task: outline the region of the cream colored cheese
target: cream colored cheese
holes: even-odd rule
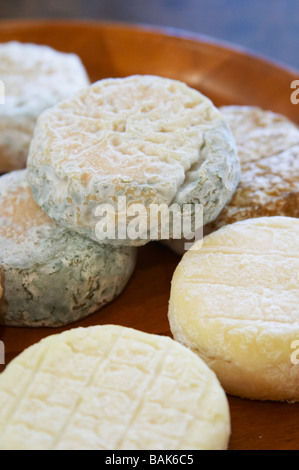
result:
[[[98,221],[95,215],[96,208],[101,204],[111,204],[117,210],[117,199],[121,196],[127,198],[127,206],[133,203],[141,204],[148,210],[151,204],[177,204],[181,207],[185,204],[202,204],[204,209],[204,222],[207,223],[215,219],[223,207],[230,199],[238,184],[240,168],[233,136],[222,116],[209,100],[198,92],[177,81],[153,76],[135,76],[122,79],[108,79],[97,82],[71,99],[61,103],[42,115],[38,121],[28,160],[28,178],[35,199],[48,215],[62,225],[98,241],[94,230]],[[149,242],[151,223],[149,219],[144,239],[104,240],[108,243],[141,245]],[[162,220],[160,235],[163,228]]]
[[[196,244],[184,256],[173,277],[169,311],[169,320],[174,338],[195,351],[216,373],[225,390],[229,393],[253,399],[291,401],[299,401],[299,368],[292,363],[291,359],[293,342],[299,339],[299,319],[298,315],[299,295],[299,219],[280,217],[253,219],[226,226],[204,238],[203,248],[197,250]]]
[[[183,449],[226,450],[230,434],[230,419],[227,399],[214,373],[193,353],[169,338],[145,333],[116,325],[105,325],[71,330],[48,338],[28,349],[10,364],[0,378],[0,450],[179,450]]]
[[[83,65],[78,56],[59,52],[47,46],[14,42],[0,44],[0,79],[4,83],[5,95],[5,103],[0,105],[0,172],[15,170],[24,167],[26,163],[29,147],[37,117],[42,111],[71,96],[80,89],[89,85],[89,80]]]

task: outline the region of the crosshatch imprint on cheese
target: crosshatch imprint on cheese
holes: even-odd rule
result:
[[[291,363],[294,365],[299,365],[299,340],[295,340],[297,341],[293,341],[291,345],[291,349],[295,349],[295,350],[291,355]]]
[[[128,239],[132,240],[143,239],[158,240],[181,239],[182,235],[187,240],[185,244],[185,249],[191,248],[195,242],[203,241],[203,204],[185,204],[181,205],[173,203],[170,207],[166,204],[151,204],[147,207],[140,203],[128,204],[126,196],[121,196],[117,198],[117,204],[100,204],[95,211],[95,216],[100,218],[95,227],[95,233],[98,240],[124,240]],[[196,248],[198,249],[202,248],[200,244]]]
[[[294,80],[291,84],[291,88],[294,89],[296,90],[292,92],[291,96],[291,100],[292,104],[297,105],[299,104],[299,78],[298,80]]]
[[[0,82],[0,105],[3,104],[5,104],[5,86],[3,81],[1,79]]]
[[[3,342],[1,340],[0,343],[0,365],[4,365],[5,363],[5,346]]]

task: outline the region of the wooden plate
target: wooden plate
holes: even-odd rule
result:
[[[125,76],[133,74],[154,74],[182,80],[210,97],[216,105],[231,104],[244,104],[257,105],[282,113],[299,123],[299,107],[291,104],[291,82],[299,77],[299,73],[250,54],[246,51],[218,43],[206,38],[174,30],[158,30],[135,26],[81,22],[26,22],[0,22],[0,42],[15,40],[49,45],[61,51],[74,52],[80,55],[93,81],[106,77]],[[119,299],[82,322],[75,323],[71,327],[110,323],[132,327],[151,333],[170,335],[167,314],[171,277],[180,259],[166,248],[154,243],[140,249],[137,269],[127,288]],[[294,405],[256,402],[229,397],[232,421],[231,449],[294,449],[299,450],[298,404]],[[64,329],[40,329],[36,330],[0,327],[0,338],[5,343],[7,363],[28,346],[51,334],[60,332]]]

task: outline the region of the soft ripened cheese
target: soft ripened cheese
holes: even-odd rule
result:
[[[28,161],[28,176],[35,200],[50,217],[66,227],[98,241],[95,229],[97,224],[96,209],[100,204],[111,204],[118,215],[118,197],[125,197],[127,205],[141,204],[147,209],[147,225],[144,236],[133,240],[129,237],[102,240],[108,243],[141,245],[149,242],[151,223],[149,216],[149,207],[153,204],[170,206],[173,202],[181,207],[185,204],[203,204],[204,223],[214,220],[233,194],[239,181],[240,167],[235,144],[231,131],[220,113],[209,100],[197,91],[180,82],[156,76],[134,76],[121,79],[108,79],[99,81],[70,99],[43,113],[37,123]],[[164,218],[158,227],[160,236],[166,222]]]
[[[203,248],[196,244],[184,255],[173,277],[169,311],[169,321],[174,338],[195,351],[216,373],[224,388],[228,393],[253,399],[291,401],[299,401],[299,367],[293,364],[291,359],[293,342],[299,339],[299,219],[284,217],[270,217],[249,220],[226,226],[204,238]]]
[[[4,85],[5,103],[0,105],[0,172],[9,171],[25,167],[30,143],[33,133],[36,120],[41,112],[62,100],[70,97],[80,89],[89,85],[89,80],[83,65],[78,56],[59,52],[47,46],[14,42],[0,44],[0,78]]]
[[[207,224],[204,228],[204,234],[208,234],[226,225],[246,219],[268,216],[278,216],[299,217],[299,128],[287,118],[279,114],[249,106],[226,106],[219,109],[232,129],[237,145],[241,166],[241,177],[239,185],[231,200],[214,222]],[[185,252],[185,240],[171,241],[165,242],[172,250],[181,255]]]
[[[24,326],[35,327],[64,325],[80,319],[94,312],[112,300],[122,291],[130,277],[135,266],[136,254],[134,248],[103,246],[60,227],[45,214],[36,204],[26,180],[26,170],[20,170],[0,177],[0,270],[3,293],[0,303],[0,324],[14,326]]]
[[[51,336],[25,351],[9,365],[0,377],[0,450],[156,450],[160,449],[175,450],[187,449],[226,450],[230,434],[230,419],[227,399],[214,373],[191,351],[169,338],[145,333],[116,325],[105,325],[71,330],[58,335]]]
[[[242,171],[240,183],[231,201],[224,209],[214,223],[208,224],[205,228],[205,233],[209,233],[225,225],[251,218],[270,216],[278,216],[299,217],[299,128],[285,117],[272,112],[249,106],[227,106],[220,109],[223,115],[231,127],[236,140],[241,164]]]

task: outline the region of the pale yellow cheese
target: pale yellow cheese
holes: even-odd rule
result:
[[[200,244],[196,245],[184,255],[173,277],[169,311],[169,320],[174,338],[198,353],[216,373],[225,390],[229,393],[253,399],[299,401],[299,367],[292,363],[291,357],[293,352],[292,345],[299,337],[299,220],[294,218],[279,217],[252,219],[227,226],[205,237],[202,249]]]
[[[48,338],[28,349],[10,364],[0,378],[0,450],[54,450],[189,449],[227,449],[230,432],[230,419],[227,399],[214,373],[195,354],[169,338],[145,333],[128,328],[112,325],[73,329]]]

